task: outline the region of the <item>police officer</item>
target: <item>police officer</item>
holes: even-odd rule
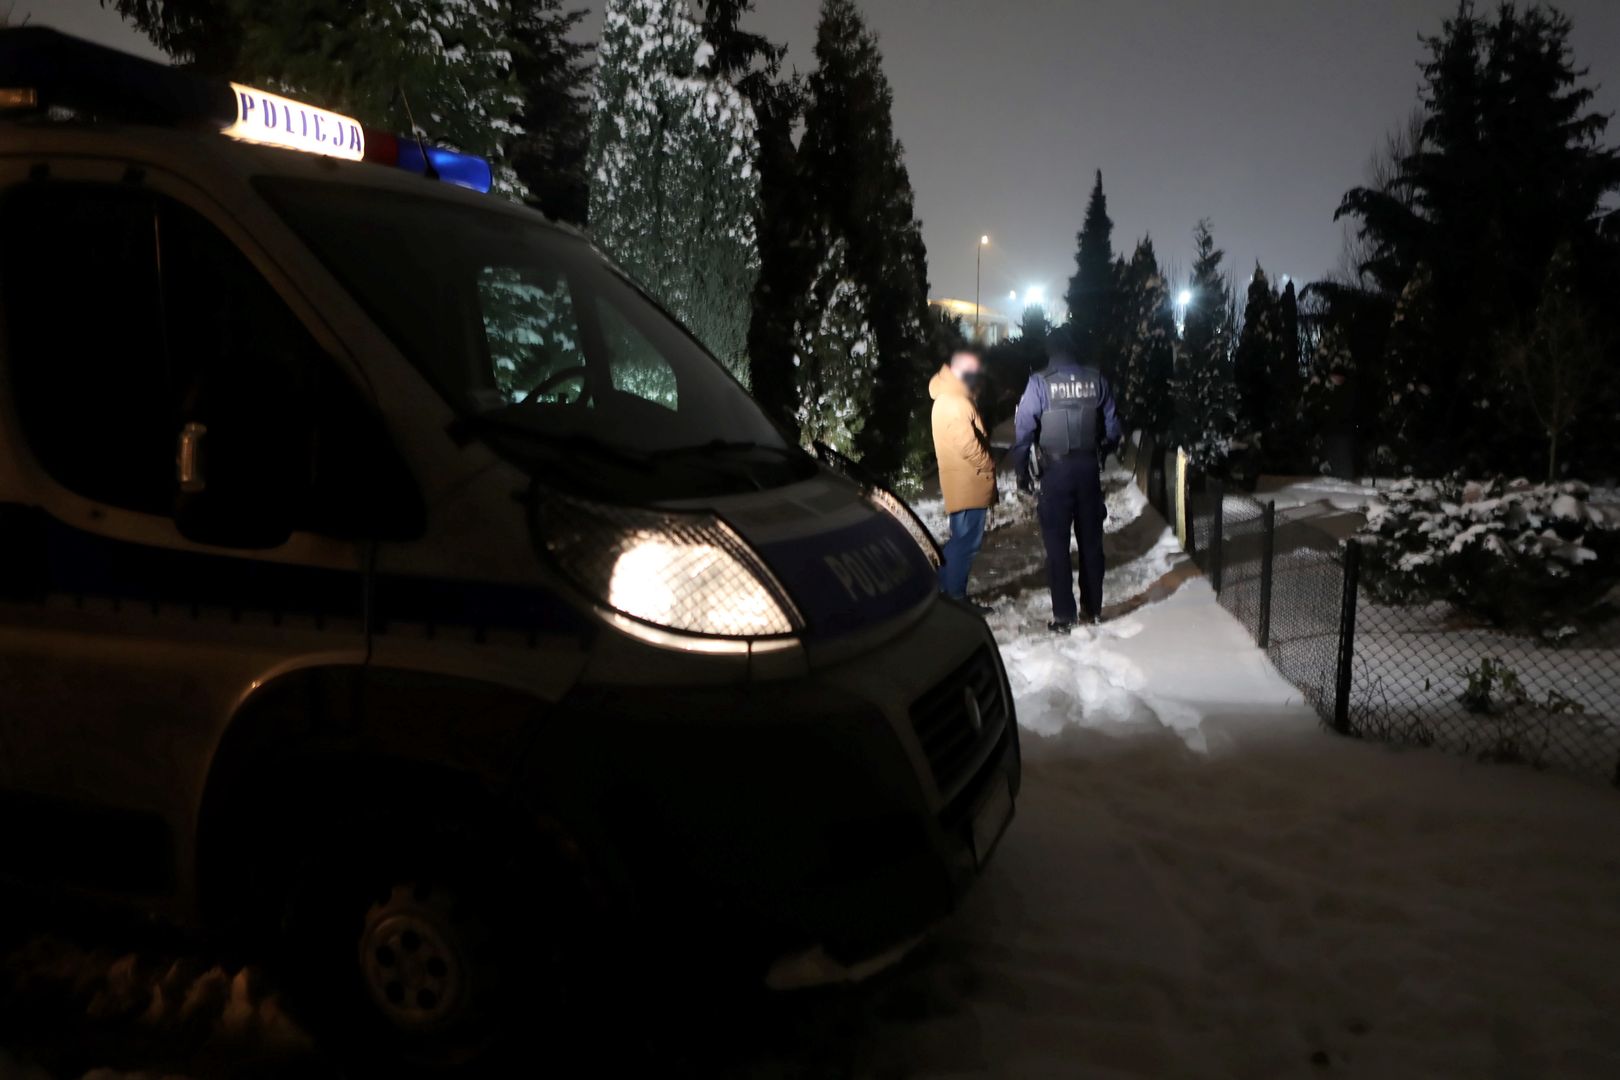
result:
[[[1097,369],[1082,365],[1075,342],[1066,328],[1056,328],[1047,339],[1048,366],[1032,375],[1016,411],[1013,465],[1021,491],[1034,489],[1030,465],[1032,447],[1038,454],[1040,482],[1039,518],[1046,554],[1053,615],[1049,629],[1067,634],[1082,616],[1087,623],[1100,622],[1103,578],[1103,523],[1106,515],[1100,481],[1101,459],[1121,442],[1121,431],[1110,386]],[[1077,612],[1068,542],[1071,532],[1079,542],[1081,607]]]

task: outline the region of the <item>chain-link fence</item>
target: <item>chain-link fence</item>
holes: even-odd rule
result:
[[[1620,782],[1620,625],[1560,643],[1483,626],[1446,604],[1394,607],[1376,603],[1359,586],[1360,550],[1354,543],[1342,544],[1299,512],[1282,512],[1247,495],[1225,493],[1217,481],[1208,481],[1199,492],[1183,477],[1179,500],[1173,491],[1161,499],[1172,514],[1178,501],[1186,510],[1180,525],[1191,553],[1216,590],[1225,609],[1238,619],[1329,726],[1343,734],[1438,748],[1486,759],[1558,768]]]
[[[1186,531],[1195,560],[1210,579],[1223,605],[1267,652],[1277,669],[1300,689],[1308,702],[1327,720],[1335,710],[1344,589],[1344,565],[1336,543],[1313,525],[1276,512],[1274,506],[1246,496],[1226,495],[1214,481],[1202,492],[1189,492],[1185,497],[1189,511]]]
[[[1343,730],[1366,737],[1441,748],[1493,760],[1512,761],[1610,777],[1620,784],[1620,636],[1615,631],[1561,645],[1476,625],[1461,619],[1448,604],[1394,607],[1374,603],[1363,592],[1354,614],[1352,671]]]

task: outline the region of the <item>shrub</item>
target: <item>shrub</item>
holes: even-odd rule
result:
[[[1567,714],[1578,715],[1586,713],[1584,706],[1556,690],[1547,691],[1544,700],[1537,700],[1525,686],[1516,671],[1495,658],[1484,657],[1476,669],[1466,669],[1456,673],[1467,682],[1459,699],[1469,712],[1487,719],[1488,741],[1479,751],[1482,759],[1503,762],[1523,762],[1539,767],[1545,764],[1546,751],[1551,743],[1553,718]]]
[[[1363,546],[1363,580],[1376,598],[1385,603],[1410,604],[1447,603],[1494,626],[1514,630],[1534,630],[1559,640],[1614,613],[1608,597],[1620,581],[1620,524],[1588,504],[1588,487],[1578,481],[1536,486],[1524,481],[1466,482],[1456,478],[1436,481],[1403,480],[1388,491],[1383,504],[1374,506],[1358,538]]]

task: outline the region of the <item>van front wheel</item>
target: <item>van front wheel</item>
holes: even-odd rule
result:
[[[449,890],[425,880],[392,885],[383,899],[369,906],[362,924],[358,959],[363,982],[374,1006],[393,1028],[405,1033],[423,1034],[455,1028],[482,976],[474,973],[480,932],[458,917],[464,907]]]
[[[562,1019],[569,1011],[567,942],[579,891],[570,887],[566,866],[545,859],[535,843],[491,842],[492,830],[422,828],[412,843],[377,844],[375,830],[364,828],[308,866],[293,889],[282,922],[283,960],[287,963],[289,1006],[320,1043],[360,1075],[430,1074],[496,1055],[515,1030],[532,1039],[537,1018]]]

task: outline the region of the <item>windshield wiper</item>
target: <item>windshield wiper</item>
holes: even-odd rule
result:
[[[492,415],[464,415],[451,422],[446,430],[458,444],[464,445],[473,438],[484,436],[510,437],[562,452],[577,451],[608,459],[644,471],[649,471],[652,466],[648,456],[618,447],[586,434],[549,432],[526,424],[511,422]]]
[[[798,458],[802,452],[795,447],[765,444],[753,441],[732,441],[717,439],[704,443],[678,447],[652,452],[648,456],[655,460],[685,457],[715,457],[755,451],[760,451],[792,459]]]

